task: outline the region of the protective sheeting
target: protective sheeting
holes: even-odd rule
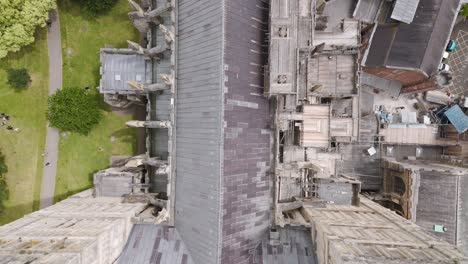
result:
[[[445,115],[456,129],[459,134],[461,134],[468,130],[468,118],[464,112],[461,109],[459,105],[455,105],[445,112]]]
[[[394,7],[393,11],[391,15],[391,18],[405,23],[410,24],[413,20],[416,13],[417,8],[419,4],[420,0],[397,0]]]

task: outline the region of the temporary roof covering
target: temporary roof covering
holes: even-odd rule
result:
[[[409,24],[413,21],[417,8],[419,4],[420,0],[396,0],[396,2],[393,11],[390,18]]]
[[[459,105],[455,105],[445,112],[445,114],[449,120],[456,129],[459,134],[464,133],[467,129],[468,131],[468,118],[464,112],[461,109]]]

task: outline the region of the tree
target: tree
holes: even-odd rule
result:
[[[48,99],[48,109],[47,116],[50,122],[51,126],[55,127],[63,131],[77,132],[81,134],[88,134],[95,125],[98,124],[101,118],[101,113],[99,101],[97,97],[83,89],[77,88],[65,88],[59,90]]]
[[[5,163],[5,159],[4,155],[0,152],[0,212],[2,212],[4,208],[4,204],[3,203],[7,200],[9,196],[9,192],[8,187],[6,181],[5,175],[8,170],[7,167]]]
[[[14,88],[19,89],[23,89],[27,87],[30,80],[30,76],[27,70],[28,69],[23,68],[19,69],[14,69],[10,68],[9,70],[8,68],[8,84]]]
[[[95,17],[99,15],[104,13],[109,10],[114,6],[117,1],[118,0],[77,0],[81,5],[83,9],[85,15],[86,15],[90,17]]]
[[[0,0],[0,59],[6,56],[8,52],[16,52],[22,47],[34,42],[34,33],[37,26],[45,26],[49,10],[55,8],[55,0]]]
[[[464,4],[461,9],[460,11],[460,15],[466,17],[468,17],[468,4]]]

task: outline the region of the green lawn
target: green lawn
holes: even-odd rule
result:
[[[21,129],[19,133],[6,130],[5,127],[0,128],[0,147],[6,158],[6,162],[9,170],[7,174],[7,182],[10,192],[10,198],[5,204],[6,208],[4,212],[0,213],[0,225],[14,220],[37,209],[40,195],[43,160],[41,154],[44,150],[46,127],[46,115],[48,88],[48,57],[46,33],[46,29],[39,29],[36,35],[36,42],[16,53],[12,53],[5,58],[0,60],[0,111],[11,115],[10,124]],[[18,92],[6,84],[7,78],[6,70],[11,67],[16,68],[27,68],[32,78],[31,85],[25,90]]]
[[[126,40],[138,40],[138,33],[130,23],[127,14],[129,8],[126,0],[119,0],[115,7],[106,14],[90,20],[85,18],[81,15],[79,6],[69,0],[59,1],[59,13],[61,28],[63,63],[63,86],[97,87],[99,80],[99,49],[109,44],[115,47],[126,47]],[[74,193],[92,186],[92,174],[96,171],[108,167],[111,155],[131,155],[135,153],[136,143],[136,131],[126,128],[124,124],[132,116],[112,112],[109,107],[103,105],[104,117],[100,124],[86,136],[75,134],[71,134],[65,137],[61,136],[59,147],[59,159],[58,163],[55,194],[57,201]]]

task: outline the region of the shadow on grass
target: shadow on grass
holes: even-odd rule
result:
[[[90,185],[82,188],[72,190],[68,190],[65,192],[60,194],[56,194],[54,197],[54,204],[63,200],[75,194],[86,190],[93,187],[92,181],[94,172],[89,175],[89,178],[91,182],[91,184]]]
[[[6,224],[10,222],[14,221],[33,211],[38,210],[39,206],[39,202],[40,201],[36,200],[35,201],[30,203],[20,204],[13,206],[9,207],[5,207],[1,212],[0,210],[0,225]]]
[[[111,8],[107,7],[97,12],[91,11],[86,8],[86,2],[91,2],[95,1],[98,2],[95,0],[87,0],[89,1],[81,0],[61,0],[63,1],[59,1],[59,7],[62,8],[66,8],[68,12],[75,16],[79,16],[83,18],[88,21],[95,22],[99,17],[108,15],[116,5],[118,1],[119,0],[113,0],[113,2],[110,7]],[[99,4],[97,5],[101,5],[103,4]]]
[[[9,89],[15,93],[18,94],[20,94],[26,91],[30,88],[31,84],[31,80],[28,85],[29,86],[24,87],[20,87],[20,88],[13,87],[7,82],[4,83],[8,88]]]
[[[15,52],[9,52],[8,55],[4,58],[0,59],[0,67],[4,66],[8,66],[8,61],[11,60],[20,60],[24,59],[24,56],[28,55],[33,52],[34,52],[37,47],[35,46],[35,42],[38,40],[46,40],[47,36],[45,28],[38,27],[40,28],[37,28],[34,34],[34,40],[32,43],[25,46],[20,49],[19,51]],[[7,64],[5,64],[1,63],[3,62]]]
[[[39,210],[40,206],[40,200],[36,199],[30,203],[19,204],[14,206],[8,207],[4,207],[0,212],[0,226],[9,223],[18,219],[31,212]],[[86,190],[92,187],[93,175],[95,172],[89,174],[89,179],[91,183],[89,186],[78,189],[72,190],[67,190],[67,192],[59,194],[54,196],[54,204],[63,200],[75,194]]]
[[[127,144],[131,144],[132,148],[132,153],[137,153],[137,143],[135,139],[136,135],[136,129],[134,128],[126,128],[115,131],[110,135],[115,137],[120,141]]]

